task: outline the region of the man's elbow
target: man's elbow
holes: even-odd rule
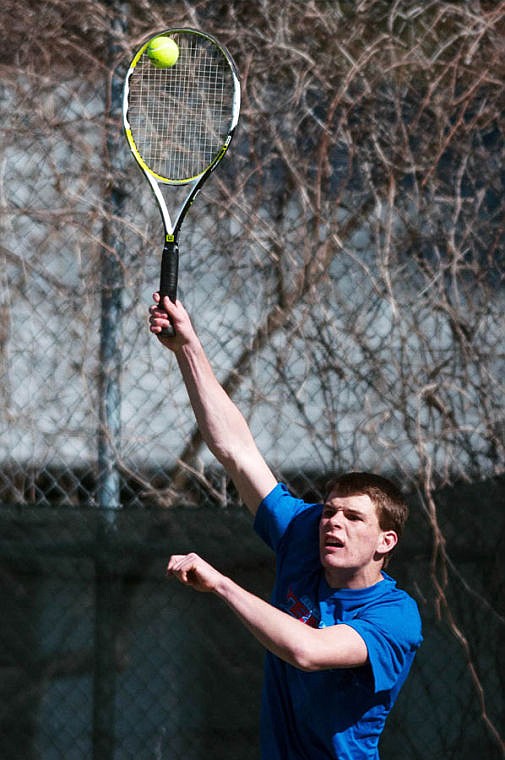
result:
[[[364,666],[368,660],[368,654],[366,648],[348,651],[344,649],[336,655],[334,650],[330,652],[321,650],[320,648],[301,643],[291,649],[288,661],[296,668],[305,672],[315,672],[323,670],[345,668],[354,668]]]
[[[322,669],[321,666],[315,657],[313,651],[310,647],[306,646],[299,642],[296,646],[293,646],[289,654],[288,662],[297,669],[306,672],[314,672]]]

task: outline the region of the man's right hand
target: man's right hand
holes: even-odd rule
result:
[[[150,316],[149,320],[151,332],[158,337],[161,343],[171,350],[175,352],[184,345],[193,341],[199,342],[189,316],[186,310],[178,300],[174,304],[166,295],[161,303],[159,293],[153,293],[153,299],[155,303],[149,310]],[[162,329],[173,326],[175,334],[172,338],[165,335],[161,335]]]

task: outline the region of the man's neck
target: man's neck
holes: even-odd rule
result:
[[[325,579],[327,583],[331,588],[340,589],[360,589],[372,587],[383,580],[382,567],[374,567],[362,569],[356,572],[351,572],[333,569],[325,569]]]

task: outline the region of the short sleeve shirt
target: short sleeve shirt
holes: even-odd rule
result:
[[[255,521],[255,528],[259,535],[276,553],[276,578],[271,603],[308,625],[318,628],[343,623],[354,628],[365,641],[368,651],[368,663],[360,668],[323,670],[315,672],[303,672],[267,652],[262,707],[261,745],[263,760],[319,760],[334,758],[341,760],[378,760],[378,744],[387,716],[410,669],[416,651],[422,640],[420,615],[415,601],[385,572],[382,580],[373,586],[361,589],[335,589],[328,586],[320,563],[318,529],[322,505],[307,503],[292,496],[283,484],[278,484],[260,505]]]

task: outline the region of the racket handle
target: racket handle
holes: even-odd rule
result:
[[[170,240],[166,240],[162,254],[161,265],[159,294],[161,301],[167,295],[171,301],[175,303],[177,295],[178,273],[179,251],[177,242]],[[162,337],[172,337],[176,334],[172,326],[163,330],[159,335]]]

